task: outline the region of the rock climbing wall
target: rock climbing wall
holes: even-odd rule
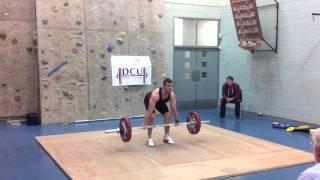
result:
[[[165,72],[163,39],[162,38],[162,0],[143,0],[139,1],[123,0],[69,0],[63,1],[57,0],[51,1],[37,0],[37,11],[39,46],[39,62],[41,90],[42,122],[46,123],[67,122],[82,119],[108,118],[144,114],[143,98],[145,94],[154,87],[160,86]],[[153,85],[145,86],[113,87],[111,73],[111,55],[133,55],[150,56],[153,68]]]
[[[35,0],[17,0],[13,1],[9,0],[0,0],[0,77],[0,117],[24,116],[27,113],[37,111],[37,92],[36,88],[37,84],[36,64],[37,62],[35,52],[37,43],[34,34],[36,29],[35,24],[36,21],[35,16]]]
[[[39,48],[40,95],[41,103],[41,110],[42,124],[72,121],[76,119],[87,119],[88,111],[88,89],[87,66],[86,38],[85,34],[84,7],[83,0],[62,1],[58,0],[49,1],[43,0],[37,0],[37,16]]]

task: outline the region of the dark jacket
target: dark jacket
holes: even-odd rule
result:
[[[224,99],[231,98],[233,98],[235,100],[239,98],[240,96],[240,88],[239,84],[238,84],[234,82],[233,83],[231,87],[230,87],[226,84],[228,83],[224,83],[222,89],[222,95]]]

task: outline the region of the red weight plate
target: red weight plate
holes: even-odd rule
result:
[[[132,134],[132,128],[130,119],[129,119],[125,117],[120,119],[119,128],[120,132],[120,136],[123,142],[129,142],[131,140]]]
[[[187,126],[188,130],[191,134],[195,134],[199,133],[201,126],[201,120],[199,114],[196,112],[190,112],[188,116],[187,117],[187,122],[191,122],[194,124],[188,124]]]

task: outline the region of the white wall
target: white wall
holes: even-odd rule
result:
[[[320,13],[320,0],[278,0],[280,4],[279,15],[279,46],[278,53],[268,52],[256,52],[252,54],[238,47],[238,42],[231,10],[229,6],[224,7],[221,14],[221,21],[222,25],[221,30],[223,34],[222,41],[222,48],[220,60],[220,84],[222,84],[226,76],[230,74],[234,76],[236,81],[239,82],[244,92],[244,104],[246,110],[267,114],[290,119],[320,124],[320,56],[320,16],[314,22],[310,13],[315,12]],[[268,20],[269,16],[260,18],[268,18],[263,20]]]
[[[163,33],[164,31],[165,45],[165,58],[168,70],[168,76],[171,77],[173,76],[173,49],[174,51],[173,44],[173,21],[174,17],[182,17],[201,18],[216,19],[220,19],[220,15],[221,7],[223,1],[196,0],[164,0],[164,20],[165,20]]]

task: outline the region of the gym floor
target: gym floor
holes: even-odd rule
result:
[[[16,125],[18,126],[0,124],[0,174],[1,179],[27,179],[38,180],[47,179],[59,180],[68,178],[63,172],[40,146],[34,138],[35,136],[67,133],[89,131],[94,131],[115,128],[118,126],[118,121],[109,121],[75,124],[65,124],[36,126]],[[233,114],[233,110],[227,110],[227,114],[225,120],[216,120],[217,114],[216,109],[201,109],[196,111],[200,113],[202,120],[211,120],[212,125],[255,137],[307,151],[312,152],[308,133],[300,132],[289,133],[284,130],[272,128],[272,121],[295,123],[293,124],[301,125],[301,123],[288,121],[284,119],[267,116],[260,118],[255,113],[244,113],[241,120],[235,120]],[[297,166],[269,171],[257,173],[236,177],[225,178],[231,180],[239,179],[248,180],[271,180],[296,179],[300,172],[313,165],[307,164],[305,165]],[[138,117],[137,119],[132,120],[134,126],[141,126],[143,119]],[[181,119],[185,119],[187,111],[181,111],[180,114]],[[157,123],[162,123],[162,116],[157,117]]]

